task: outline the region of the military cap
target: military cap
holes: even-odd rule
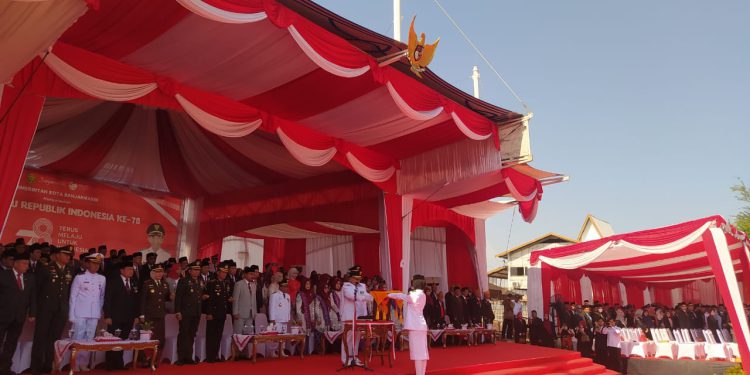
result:
[[[279,286],[288,286],[288,280],[284,279],[280,282],[279,281]]]
[[[359,266],[355,266],[350,268],[348,273],[349,277],[357,278],[360,279],[362,278],[362,274],[361,269]]]
[[[413,276],[413,280],[425,280],[425,277],[423,275],[419,274],[416,274]]]
[[[66,246],[64,246],[56,248],[54,249],[56,249],[58,253],[65,253],[69,255],[72,255],[72,249],[70,245]]]
[[[147,230],[147,234],[150,235],[154,235],[158,234],[162,236],[166,235],[165,234],[165,230],[164,228],[161,224],[155,223],[153,223],[148,226]]]
[[[164,268],[162,264],[156,264],[152,270],[154,272],[164,272]]]
[[[88,255],[85,259],[87,260],[86,261],[98,264],[102,263],[102,258],[104,257],[100,254],[97,253],[95,254]]]
[[[225,262],[227,261],[220,263],[217,268],[217,271],[225,272],[229,272],[229,268],[230,266],[229,262]]]
[[[190,262],[189,268],[195,270],[200,270],[201,268],[201,262],[196,260],[195,262],[191,263]]]

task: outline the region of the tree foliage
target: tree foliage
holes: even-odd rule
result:
[[[739,213],[735,217],[735,224],[738,228],[746,233],[750,234],[750,189],[741,179],[737,184],[731,187],[731,190],[735,193],[738,200],[744,204]]]

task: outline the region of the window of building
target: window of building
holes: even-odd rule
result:
[[[511,267],[511,275],[514,276],[524,276],[526,275],[525,268],[523,267]]]

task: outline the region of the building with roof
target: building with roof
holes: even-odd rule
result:
[[[543,235],[496,255],[496,257],[504,260],[505,264],[494,269],[488,271],[490,288],[499,288],[504,294],[511,293],[525,296],[527,289],[528,272],[530,265],[530,256],[532,251],[551,249],[572,244],[610,236],[614,233],[611,224],[590,214],[586,216],[576,239],[552,232]]]

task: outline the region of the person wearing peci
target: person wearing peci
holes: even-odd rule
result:
[[[78,341],[93,340],[95,336],[98,322],[101,317],[101,313],[103,305],[106,283],[105,277],[98,273],[99,267],[102,262],[102,255],[97,253],[86,256],[84,265],[86,272],[75,277],[71,286],[69,309],[69,320],[72,324],[72,328],[74,332],[73,340]],[[85,351],[79,352],[78,359],[78,366],[81,371],[89,371],[89,353]]]
[[[207,322],[205,330],[206,344],[206,359],[207,363],[222,362],[219,353],[219,349],[227,314],[230,310],[229,305],[232,301],[232,293],[226,281],[229,271],[229,262],[224,262],[220,263],[216,268],[215,278],[209,280],[203,293],[203,312],[205,313]]]
[[[262,310],[264,301],[261,288],[258,282],[258,266],[254,265],[250,267],[245,267],[244,272],[243,279],[237,282],[234,289],[233,296],[232,314],[234,319],[234,333],[241,334],[245,326],[253,326],[256,315]]]
[[[12,269],[0,271],[0,319],[0,375],[12,374],[10,369],[20,335],[27,320],[31,322],[35,320],[37,304],[35,282],[33,275],[27,274],[29,267],[29,253],[15,254]]]
[[[342,289],[343,298],[341,308],[341,318],[342,322],[351,321],[356,318],[367,315],[367,304],[373,300],[372,294],[367,293],[366,286],[360,282],[362,278],[361,266],[355,265],[349,269],[348,277],[348,281],[343,284]],[[347,333],[346,344],[342,338],[341,360],[344,365],[353,365],[360,366],[363,364],[357,356],[358,352],[359,335],[351,330]],[[348,353],[344,349],[345,343],[348,348]]]
[[[179,366],[188,364],[195,364],[193,353],[194,342],[201,316],[201,312],[203,291],[203,286],[199,280],[199,276],[201,269],[201,263],[198,260],[190,265],[189,269],[188,276],[179,280],[175,295],[175,316],[179,323],[179,329],[177,341],[178,360],[175,364]]]
[[[39,267],[35,276],[37,284],[37,320],[36,318],[31,358],[31,367],[32,375],[51,372],[54,356],[54,342],[61,337],[66,323],[68,319],[70,290],[74,275],[74,271],[70,264],[72,253],[70,246],[51,249],[51,262],[44,266]]]
[[[128,257],[124,257],[117,265],[119,269],[119,274],[109,278],[106,284],[103,310],[108,332],[123,339],[127,339],[132,328],[138,322],[139,292],[137,284],[133,278],[134,272],[132,258]],[[108,370],[120,370],[124,369],[123,358],[123,351],[106,351],[106,365]]]
[[[165,316],[167,312],[166,307],[166,302],[174,299],[167,284],[163,279],[164,273],[164,269],[162,265],[155,265],[148,275],[144,275],[145,280],[140,289],[140,314],[139,319],[141,323],[150,322],[152,326],[153,338],[159,341],[159,351],[157,351],[157,357],[154,363],[159,364],[162,352],[165,342]],[[146,364],[145,357],[143,363]]]
[[[399,299],[404,301],[404,329],[408,331],[410,356],[410,359],[414,361],[416,375],[424,375],[426,371],[427,363],[429,359],[427,336],[428,327],[423,314],[424,307],[426,303],[426,297],[423,291],[425,284],[424,276],[420,275],[414,275],[412,282],[412,291],[407,294],[399,293],[391,293],[387,296],[392,299]]]

